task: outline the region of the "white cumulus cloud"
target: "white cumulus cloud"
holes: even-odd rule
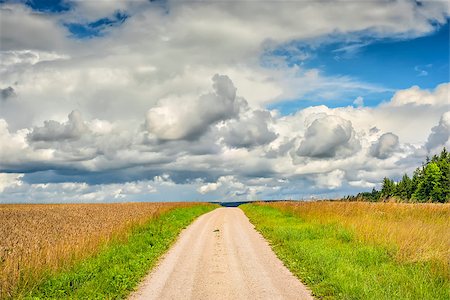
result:
[[[182,97],[168,98],[160,100],[157,105],[149,110],[147,114],[146,124],[148,130],[162,140],[193,139],[197,138],[208,130],[210,126],[220,121],[230,119],[238,116],[241,106],[246,104],[244,101],[236,97],[236,89],[230,79],[226,76],[217,74],[212,78],[214,92],[201,95],[198,99],[193,99]]]
[[[351,155],[360,149],[360,144],[357,138],[351,122],[340,117],[336,116],[324,116],[324,117],[314,120],[306,130],[305,135],[296,153],[297,155],[301,156],[321,158],[344,157]]]
[[[377,158],[381,159],[385,159],[389,157],[394,153],[395,153],[399,146],[399,137],[394,134],[389,132],[382,135],[380,137],[372,146],[370,150],[371,155]]]

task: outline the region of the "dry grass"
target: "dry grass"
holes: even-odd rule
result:
[[[343,202],[327,201],[325,202],[283,202],[266,204],[287,211],[289,211],[309,222],[330,223],[337,223],[351,229],[356,233],[356,237],[363,242],[392,247],[396,250],[396,258],[402,262],[432,262],[438,272],[443,272],[448,277],[450,273],[450,204],[420,204],[386,203]]]
[[[125,203],[123,204],[73,204],[51,205],[0,205],[0,298],[11,296],[14,290],[26,287],[38,281],[45,272],[52,272],[64,269],[79,260],[95,253],[104,245],[113,239],[125,239],[133,226],[141,224],[173,208],[190,206],[194,204],[180,203]]]

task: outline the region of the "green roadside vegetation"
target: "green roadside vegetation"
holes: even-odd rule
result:
[[[30,290],[25,291],[16,298],[26,299],[123,299],[132,291],[155,264],[160,256],[169,248],[176,239],[182,229],[191,223],[197,217],[216,208],[218,206],[205,204],[206,205],[195,205],[191,207],[173,209],[152,220],[144,225],[134,228],[126,241],[114,241],[105,246],[97,255],[83,260],[68,269],[57,274],[48,276],[45,280]]]
[[[240,206],[259,232],[270,242],[273,249],[277,255],[291,271],[295,275],[312,290],[314,296],[319,299],[434,299],[450,299],[450,279],[444,274],[435,271],[431,262],[401,262],[396,259],[396,246],[388,247],[380,245],[364,243],[358,239],[355,232],[337,222],[328,223],[322,223],[304,219],[290,212],[277,209],[268,205],[246,204]]]

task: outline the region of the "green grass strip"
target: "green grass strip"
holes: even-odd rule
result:
[[[117,241],[110,243],[95,256],[84,260],[74,266],[69,270],[50,277],[37,286],[26,294],[19,297],[29,299],[123,299],[132,291],[155,264],[160,256],[171,246],[182,229],[188,225],[197,217],[215,208],[215,205],[197,205],[192,207],[174,209],[164,214],[144,225],[134,229],[126,242]]]
[[[444,276],[432,272],[431,263],[399,263],[394,258],[395,250],[364,244],[356,239],[354,233],[338,224],[321,224],[308,222],[298,217],[271,207],[252,204],[248,204],[240,206],[258,230],[271,244],[274,251],[287,267],[311,289],[316,298],[323,299],[428,299],[450,299],[450,280]]]

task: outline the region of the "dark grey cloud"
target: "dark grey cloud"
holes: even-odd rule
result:
[[[382,135],[380,137],[371,147],[370,150],[370,154],[374,157],[381,159],[386,159],[390,157],[390,156],[398,150],[399,144],[399,140],[398,136],[390,132]]]
[[[169,157],[174,160],[181,155],[191,155],[195,156],[210,155],[218,155],[222,150],[222,146],[218,142],[217,130],[210,130],[194,140],[183,139],[177,140],[168,140],[162,141],[148,132],[143,133],[142,143],[146,148],[145,150],[153,152],[164,153],[165,157]]]
[[[147,165],[128,165],[123,168],[95,171],[78,168],[76,166],[66,167],[57,164],[38,167],[32,170],[28,167],[29,173],[24,173],[23,181],[31,184],[52,183],[75,182],[91,184],[108,184],[130,182],[137,181],[152,180],[157,176],[167,175],[175,184],[184,184],[194,182],[199,179],[201,179],[206,182],[212,182],[217,180],[222,174],[219,170],[188,170],[184,169],[180,170],[172,170],[166,166],[167,162],[161,162],[161,164]],[[12,170],[12,173],[20,173],[24,170]]]
[[[305,135],[296,153],[299,156],[318,158],[346,157],[356,152],[361,148],[360,143],[355,136],[355,132],[350,121],[349,121],[337,116],[326,116],[312,122],[310,126],[306,130]]]
[[[379,132],[381,130],[375,126],[371,128],[370,127],[369,133],[371,134],[375,134]]]
[[[15,92],[14,87],[13,89],[10,85],[9,87],[1,89],[0,90],[0,99],[1,101],[5,101],[10,98],[16,95]]]

